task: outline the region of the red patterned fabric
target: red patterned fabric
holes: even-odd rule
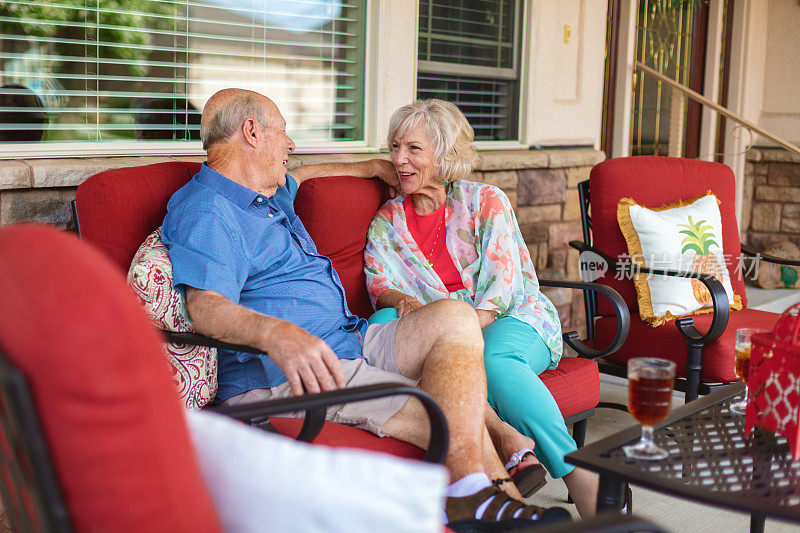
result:
[[[167,247],[161,240],[161,226],[151,233],[137,251],[131,265],[127,279],[129,285],[150,319],[157,327],[171,331],[189,332],[193,331],[183,294],[173,288],[173,273]],[[173,379],[180,399],[188,409],[199,409],[212,401],[218,389],[217,376],[217,349],[206,346],[171,343],[163,343],[164,354],[170,364]]]
[[[363,253],[366,246],[366,235],[367,229],[376,211],[388,198],[388,189],[381,181],[346,176],[342,177],[323,177],[304,182],[298,191],[295,202],[295,210],[317,246],[319,253],[331,259],[344,287],[349,308],[356,315],[367,317],[374,312],[366,290]]]
[[[719,206],[722,220],[723,252],[728,260],[728,268],[734,293],[741,296],[745,308],[747,303],[742,276],[736,270],[740,256],[740,241],[735,212],[735,179],[730,168],[722,164],[697,160],[654,156],[631,157],[610,159],[595,166],[591,171],[590,180],[592,231],[593,246],[614,258],[627,254],[628,250],[617,220],[617,206],[621,198],[630,197],[644,207],[657,207],[679,200],[686,200],[703,195],[710,189],[721,202]],[[617,290],[633,312],[637,309],[637,300],[633,282],[629,279],[615,280],[613,271],[596,280]],[[614,315],[611,304],[603,298],[598,298],[599,312],[603,315]]]
[[[631,358],[645,356],[659,357],[675,361],[677,375],[685,376],[686,353],[686,340],[674,324],[668,324],[654,329],[639,319],[637,314],[632,313],[630,332],[626,342],[620,350],[606,358],[623,363]],[[715,341],[706,345],[703,351],[703,368],[700,379],[710,382],[730,382],[737,381],[734,371],[734,349],[736,328],[745,327],[772,329],[780,314],[750,309],[743,309],[739,311],[732,311],[725,332]],[[596,323],[597,344],[601,346],[609,342],[613,336],[616,321],[614,317],[600,317]],[[712,317],[711,314],[692,316],[696,328],[702,332],[708,331]]]
[[[165,367],[158,334],[145,317],[125,283],[124,277],[100,253],[68,234],[45,226],[28,225],[0,228],[0,344],[6,356],[21,370],[28,380],[44,434],[75,530],[124,532],[153,531],[221,531],[220,526],[194,455],[181,407]]]
[[[566,356],[561,358],[557,368],[543,372],[540,377],[556,401],[563,416],[567,417],[594,408],[599,403],[600,395],[600,386],[598,365],[594,360]]]
[[[200,163],[180,162],[175,161],[142,166],[114,169],[94,175],[78,187],[76,201],[82,239],[98,247],[122,272],[127,273],[135,252],[149,234],[161,224],[166,213],[167,202],[173,193],[187,182],[200,168]]]

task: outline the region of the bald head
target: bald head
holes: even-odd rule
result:
[[[266,127],[269,121],[277,110],[277,106],[269,98],[256,92],[242,89],[231,88],[221,90],[211,96],[204,108],[201,120],[200,135],[205,151],[215,144],[227,141],[239,130],[247,118],[252,118],[262,127]]]

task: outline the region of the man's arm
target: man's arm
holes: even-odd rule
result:
[[[289,172],[297,180],[298,187],[308,179],[324,176],[341,176],[346,175],[367,178],[379,178],[391,187],[397,188],[399,184],[399,179],[393,164],[389,161],[384,159],[373,159],[365,161],[350,163],[327,163],[299,166]]]
[[[195,332],[226,342],[247,345],[264,351],[286,375],[293,395],[303,395],[303,385],[308,393],[332,390],[345,387],[345,379],[339,360],[329,346],[323,341],[290,322],[264,315],[236,304],[216,292],[186,287],[187,307]]]

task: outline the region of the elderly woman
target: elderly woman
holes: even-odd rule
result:
[[[475,308],[483,330],[489,403],[506,422],[535,441],[535,455],[554,478],[563,478],[582,516],[593,515],[598,482],[591,473],[564,463],[564,455],[576,449],[555,401],[537,374],[556,367],[562,354],[559,317],[553,304],[540,292],[534,267],[506,195],[495,186],[467,181],[478,157],[472,145],[473,131],[463,114],[451,103],[435,99],[417,101],[396,111],[390,120],[388,138],[393,163],[399,175],[401,194],[381,207],[370,225],[365,255],[368,290],[378,312],[372,317],[372,322],[387,322],[437,299],[452,298],[468,302]],[[519,461],[525,450],[510,462]]]

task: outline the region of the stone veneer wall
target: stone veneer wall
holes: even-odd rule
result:
[[[568,241],[581,238],[580,216],[577,185],[581,181],[588,179],[591,167],[606,158],[602,152],[589,149],[485,151],[471,179],[496,185],[505,191],[515,209],[520,227],[529,249],[539,276],[543,278],[578,280],[578,252],[568,247]],[[90,176],[107,169],[143,165],[172,160],[203,161],[204,157],[127,157],[105,158],[0,160],[0,224],[6,224],[33,221],[51,224],[61,228],[73,230],[75,226],[70,207],[77,186]],[[581,291],[548,288],[544,291],[558,308],[564,329],[581,329],[585,326]],[[335,161],[355,161],[377,156],[373,154],[309,154],[292,156],[288,168],[304,164]]]
[[[747,158],[740,230],[743,241],[758,250],[762,250],[773,243],[784,240],[789,240],[800,246],[800,158],[782,149],[767,149],[750,149],[747,154]]]

